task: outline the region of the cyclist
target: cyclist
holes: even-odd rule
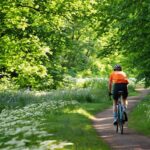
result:
[[[125,113],[126,107],[126,101],[128,94],[127,84],[129,83],[128,80],[126,73],[122,71],[122,67],[121,66],[117,64],[117,65],[114,66],[114,71],[110,74],[109,81],[109,94],[110,96],[112,92],[113,96],[113,112],[114,120],[113,124],[116,125],[117,121],[117,102],[119,97],[118,92],[119,91],[123,91],[123,110]],[[126,120],[127,122],[127,117]],[[126,113],[125,114],[126,116]]]

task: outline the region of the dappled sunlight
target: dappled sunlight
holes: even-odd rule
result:
[[[40,143],[40,147],[39,149],[44,149],[42,150],[48,149],[52,150],[54,149],[63,148],[66,146],[73,145],[72,143],[64,141],[49,141],[50,138],[54,139],[55,134],[45,130],[43,127],[45,126],[45,115],[54,113],[60,111],[60,109],[64,109],[64,108],[69,106],[73,106],[77,104],[76,101],[56,101],[44,102],[40,104],[33,104],[26,106],[21,109],[12,109],[14,110],[3,109],[1,113],[0,114],[0,143],[0,148],[6,147],[5,148],[5,150],[10,149],[16,149],[14,150],[20,149],[29,149],[28,146],[30,147],[32,145],[33,148],[30,149],[35,149],[38,150],[38,149]],[[43,139],[47,139],[48,141],[43,142]],[[38,147],[34,148],[36,144],[37,146]]]
[[[74,111],[77,112],[75,113],[81,114],[86,117],[90,119],[92,119],[96,118],[87,111],[81,108],[78,109]]]
[[[100,124],[94,126],[98,129],[106,129],[112,127],[112,124],[108,123],[109,124]]]
[[[74,145],[73,143],[65,141],[50,140],[42,141],[41,139],[41,142],[39,141],[40,142],[39,145],[30,147],[31,148],[27,148],[26,144],[30,142],[30,141],[26,139],[19,140],[17,139],[19,138],[15,137],[13,138],[9,141],[4,144],[8,146],[3,149],[7,150],[16,148],[14,149],[17,150],[23,149],[32,150],[58,150],[58,149],[60,150],[65,148],[65,147]]]
[[[78,109],[71,110],[67,110],[64,112],[71,113],[76,113],[84,116],[90,119],[94,119],[96,118],[87,111],[82,108],[78,108]]]
[[[56,150],[61,149],[62,149],[66,147],[67,146],[71,146],[74,144],[66,141],[62,141],[50,140],[46,140],[48,141],[44,141],[40,143],[40,147],[37,149],[48,150],[53,150],[58,149]]]
[[[138,145],[137,143],[136,145],[132,144],[127,144],[129,145],[123,145],[119,146],[121,145],[117,146],[114,146],[114,148],[119,150],[123,149],[127,149],[128,148],[132,149],[132,148],[136,150],[142,150],[140,144]]]
[[[112,125],[113,119],[113,117],[109,117],[112,115],[109,115],[105,117],[104,116],[106,115],[101,115],[103,116],[98,117],[94,120],[92,120],[96,123],[94,123],[94,127],[98,130],[102,132],[103,132],[107,133],[103,136],[110,136],[113,134],[109,131],[111,130],[112,132],[114,130],[113,127],[113,123]],[[111,114],[111,109],[110,112],[109,114]]]
[[[105,129],[109,129],[112,128],[112,124],[110,123],[108,124],[102,124],[96,125],[94,126],[98,129],[103,129],[101,130]]]
[[[111,134],[113,135],[103,135],[100,137],[105,138],[111,138],[115,135]]]
[[[106,120],[113,119],[113,117],[106,117],[104,118],[94,118],[95,121],[102,121]]]

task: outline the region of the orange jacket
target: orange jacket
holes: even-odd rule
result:
[[[122,71],[113,71],[110,75],[109,82],[112,83],[127,83],[128,85],[128,79],[126,74]]]

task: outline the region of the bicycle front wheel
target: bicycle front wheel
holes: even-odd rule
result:
[[[118,133],[118,127],[119,125],[117,120],[117,123],[115,127],[116,127],[116,133]]]
[[[123,113],[121,105],[119,105],[118,110],[118,124],[120,131],[121,134],[123,134]]]

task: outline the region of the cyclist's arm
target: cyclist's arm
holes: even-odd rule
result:
[[[109,82],[109,88],[108,86],[109,89],[110,94],[112,90],[112,75],[110,75]]]
[[[109,92],[111,92],[112,88],[112,83],[113,82],[109,81]]]
[[[129,81],[127,76],[125,72],[124,75],[125,73],[124,77],[127,84],[129,84]]]

